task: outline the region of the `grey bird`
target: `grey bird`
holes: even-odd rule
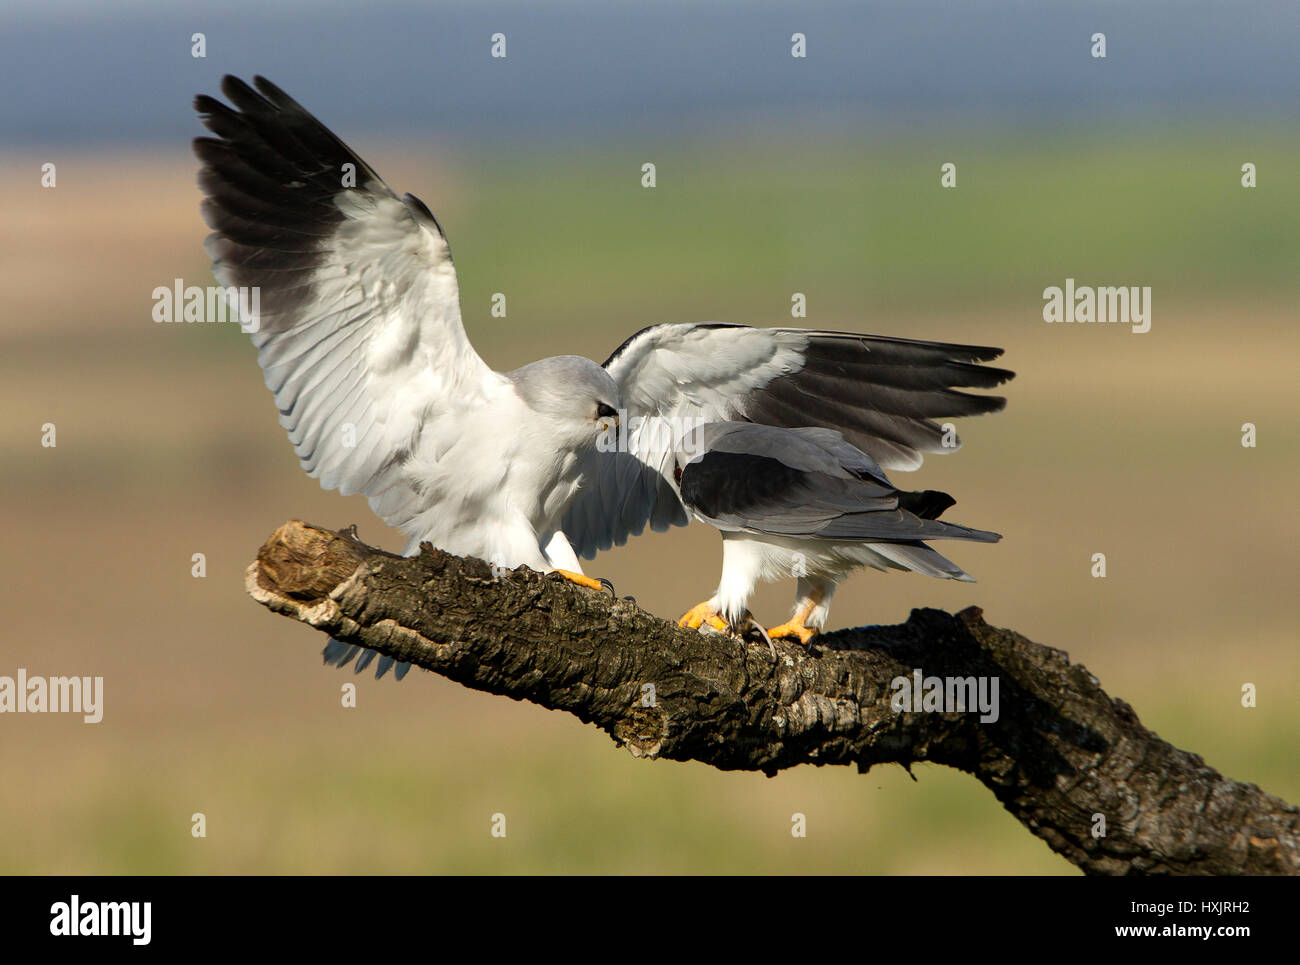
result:
[[[750,622],[747,601],[758,582],[793,576],[798,580],[796,608],[787,622],[764,633],[766,638],[791,636],[807,644],[824,626],[835,587],[850,571],[860,567],[909,570],[938,578],[973,581],[969,574],[925,544],[925,540],[942,539],[997,542],[1001,535],[937,520],[955,502],[948,494],[931,490],[912,492],[898,490],[869,455],[845,441],[841,433],[822,428],[785,429],[749,423],[707,423],[685,436],[674,456],[674,474],[682,502],[694,517],[721,531],[724,549],[722,575],[716,595],[683,617],[683,625],[735,630]]]

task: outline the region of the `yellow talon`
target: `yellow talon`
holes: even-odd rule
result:
[[[566,580],[589,589],[599,591],[603,591],[605,587],[601,580],[589,577],[579,573],[562,569],[556,569],[553,571]]]
[[[677,622],[680,627],[691,629],[698,629],[705,624],[721,632],[728,632],[730,627],[707,601],[690,608]]]
[[[818,634],[817,630],[804,626],[800,620],[793,618],[789,621],[766,631],[771,639],[790,638],[797,638],[802,644],[806,645]]]
[[[794,612],[786,622],[778,626],[767,630],[768,635],[771,639],[790,638],[797,638],[802,644],[807,645],[820,631],[806,626],[804,622],[823,599],[822,594],[815,592],[798,602]]]

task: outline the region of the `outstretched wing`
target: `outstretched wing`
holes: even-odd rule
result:
[[[1013,377],[1012,371],[979,364],[999,357],[1001,349],[849,333],[709,323],[655,325],[625,341],[604,364],[620,386],[630,415],[646,417],[639,434],[627,433],[627,452],[644,467],[640,472],[625,458],[616,461],[599,452],[591,457],[588,486],[569,509],[563,528],[580,555],[589,556],[640,532],[648,522],[656,529],[687,522],[685,513],[672,514],[676,490],[669,484],[673,442],[701,422],[744,421],[786,428],[823,427],[834,430],[885,469],[915,469],[925,453],[953,452],[961,443],[936,421],[1001,410],[1006,403],[1003,397],[962,392],[959,388],[991,388]]]
[[[623,388],[629,407],[658,416],[706,415],[711,422],[731,419],[792,428],[816,426],[834,429],[886,469],[917,469],[925,452],[942,453],[959,447],[959,440],[945,446],[942,426],[933,421],[997,411],[1005,406],[1005,398],[958,391],[958,387],[991,389],[1014,376],[1008,370],[977,364],[1000,357],[1002,349],[848,333],[710,323],[656,325],[641,331],[620,346],[604,364]]]
[[[225,287],[258,288],[259,309],[249,324],[261,367],[303,468],[326,488],[365,493],[376,513],[392,526],[409,521],[426,499],[401,469],[422,431],[455,405],[488,394],[504,380],[485,365],[468,342],[461,319],[457,281],[447,241],[430,211],[411,194],[400,200],[372,169],[306,110],[269,81],[256,76],[255,88],[227,75],[221,89],[234,108],[201,94],[194,102],[203,124],[217,136],[195,138],[204,219],[214,231],[205,242],[217,280]]]

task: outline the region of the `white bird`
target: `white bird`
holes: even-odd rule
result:
[[[686,433],[702,423],[735,420],[836,429],[885,468],[915,468],[923,451],[948,452],[958,445],[932,419],[997,410],[1004,400],[954,391],[951,386],[995,386],[1012,373],[972,363],[997,357],[1001,350],[871,336],[710,323],[654,325],[629,338],[603,365],[574,355],[545,359],[504,374],[491,370],[472,348],[463,326],[456,275],[445,234],[427,207],[410,193],[400,198],[342,141],[279,88],[259,76],[251,86],[227,75],[221,89],[232,106],[200,94],[194,105],[214,136],[194,140],[214,275],[227,289],[258,287],[261,302],[250,323],[260,365],[301,464],[325,488],[366,495],[377,516],[408,534],[408,555],[423,543],[509,568],[524,565],[597,590],[609,584],[583,575],[579,560],[650,527],[659,530],[689,522],[674,479],[676,454]],[[326,661],[344,666],[360,649],[330,641]],[[376,656],[365,650],[356,661],[360,671]],[[394,663],[380,658],[377,677]]]

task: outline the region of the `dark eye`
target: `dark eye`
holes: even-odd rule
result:
[[[597,404],[597,418],[614,417],[617,415],[616,410],[607,404],[602,402]]]

